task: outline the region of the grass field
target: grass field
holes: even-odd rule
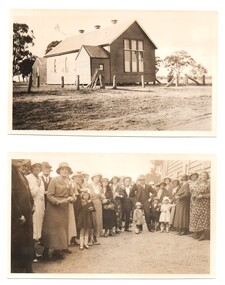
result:
[[[43,86],[39,88],[33,88],[30,94],[25,93],[28,86],[16,83],[13,89],[13,130],[121,130],[164,131],[170,130],[181,131],[211,131],[212,105],[212,86],[185,86],[165,88],[166,87],[155,85],[149,85],[144,88],[137,86],[121,86],[114,90],[110,87],[103,89],[89,90],[84,88],[77,92],[73,86],[65,86],[65,89],[58,86]]]

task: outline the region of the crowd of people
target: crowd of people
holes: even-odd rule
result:
[[[66,254],[72,253],[69,246],[78,246],[81,251],[100,244],[99,237],[107,237],[119,236],[123,231],[141,235],[145,223],[149,232],[169,233],[176,230],[178,235],[190,235],[195,239],[202,241],[210,238],[210,184],[208,172],[185,174],[181,177],[173,180],[169,177],[165,177],[160,183],[154,185],[154,182],[146,183],[146,177],[141,174],[135,183],[129,176],[107,178],[99,173],[90,175],[81,171],[74,173],[68,163],[62,161],[56,170],[58,176],[51,177],[52,166],[47,162],[32,162],[22,159],[12,159],[12,192],[11,215],[11,273],[18,273],[23,272],[32,273],[32,262],[63,259]],[[37,245],[41,246],[43,250],[40,255],[36,251]]]

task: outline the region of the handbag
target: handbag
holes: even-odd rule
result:
[[[115,204],[114,203],[111,203],[103,205],[103,208],[106,210],[114,210],[115,208]]]

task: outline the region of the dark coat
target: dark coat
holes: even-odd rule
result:
[[[19,172],[15,167],[12,167],[12,176],[11,209],[11,272],[28,272],[32,269],[33,251],[33,228],[32,213],[34,202],[30,191],[28,182],[24,175]],[[20,223],[20,219],[23,215],[26,220],[25,224],[21,225]]]
[[[114,210],[104,209],[104,205],[103,208],[103,229],[107,230],[111,230],[115,225],[115,208]],[[111,203],[115,205],[115,200],[114,200],[112,191],[109,185],[106,187],[105,196],[105,197],[108,201],[108,203]]]
[[[131,210],[133,207],[132,189],[132,187],[130,187],[130,191],[129,195],[127,194],[126,189],[123,189],[123,193],[122,206],[124,210]]]
[[[91,229],[94,228],[93,216],[92,213],[96,211],[95,210],[94,205],[92,201],[85,201],[81,199],[80,199],[77,205],[78,211],[77,223],[77,227],[79,230],[83,228],[87,229]]]
[[[161,197],[158,197],[158,192],[157,195],[158,199],[159,198],[159,203],[162,203],[164,197],[169,197],[170,199],[171,196],[169,192],[166,188],[163,188],[163,190],[160,196]]]
[[[152,202],[152,204],[150,208],[150,214],[153,220],[153,221],[158,222],[159,222],[159,218],[161,211],[160,213],[161,206],[159,204],[154,206]]]
[[[189,185],[188,183],[184,183],[179,190],[176,195],[179,196],[179,200],[177,202],[176,207],[176,211],[174,221],[174,226],[175,228],[184,229],[188,229],[189,227],[190,209],[190,196]]]
[[[42,174],[41,178],[43,182],[45,191],[45,196],[44,194],[45,200],[45,209],[47,205],[47,195],[48,187],[50,183],[51,178],[52,179],[49,175],[49,180],[47,184]]]
[[[136,201],[137,202],[142,202],[142,203],[147,201],[150,197],[150,193],[152,193],[151,200],[156,196],[156,191],[151,187],[153,186],[145,184],[145,188],[143,189],[144,188],[140,185],[136,185],[136,183],[132,188],[130,195],[130,196],[133,200],[135,206]],[[142,190],[144,192],[147,198],[146,201],[141,201],[140,199]]]

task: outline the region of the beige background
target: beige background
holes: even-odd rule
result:
[[[35,152],[39,151],[44,152],[57,152],[62,151],[75,152],[107,152],[176,153],[193,153],[202,154],[206,153],[217,154],[217,170],[216,175],[217,187],[215,190],[217,193],[216,221],[217,219],[216,240],[216,279],[200,280],[192,279],[191,284],[224,284],[224,203],[225,199],[224,182],[224,166],[225,156],[224,147],[225,143],[224,112],[225,101],[224,97],[224,76],[225,72],[224,63],[225,62],[224,53],[225,48],[224,41],[225,13],[223,0],[209,0],[201,1],[191,0],[187,1],[173,0],[159,0],[161,1],[149,0],[129,1],[129,6],[126,1],[116,0],[112,3],[108,1],[99,0],[93,1],[72,2],[71,0],[58,1],[54,0],[54,8],[66,8],[111,9],[115,8],[120,9],[161,9],[165,10],[169,9],[204,10],[214,10],[219,12],[219,44],[218,89],[217,118],[218,116],[217,133],[217,137],[213,138],[161,138],[157,137],[151,138],[126,138],[102,137],[98,138],[70,137],[57,136],[59,137],[37,136],[7,135],[8,129],[8,96],[9,92],[8,87],[9,64],[11,64],[9,57],[9,45],[10,41],[9,34],[9,10],[13,8],[46,8],[52,9],[52,1],[43,1],[33,2],[25,0],[19,2],[10,0],[6,2],[1,0],[0,5],[1,43],[1,50],[2,58],[0,72],[1,93],[0,112],[0,142],[1,146],[0,151],[0,173],[2,189],[1,206],[1,254],[2,262],[0,268],[1,271],[0,278],[2,284],[32,284],[40,284],[40,282],[49,284],[49,280],[29,280],[7,279],[7,275],[8,261],[7,263],[8,249],[7,245],[9,237],[5,229],[8,229],[8,220],[6,217],[9,210],[8,205],[5,201],[9,199],[8,191],[9,187],[8,164],[8,152]],[[190,282],[190,280],[155,280],[158,284],[165,283],[171,285]],[[90,284],[115,284],[115,280],[92,280]],[[82,281],[66,280],[73,285],[75,281],[86,285],[87,281]],[[50,280],[56,284],[62,284],[62,280]],[[129,280],[129,283],[134,284],[141,282],[136,280]],[[142,280],[141,283],[149,284],[150,280]],[[124,284],[124,281],[117,280],[116,283]]]

